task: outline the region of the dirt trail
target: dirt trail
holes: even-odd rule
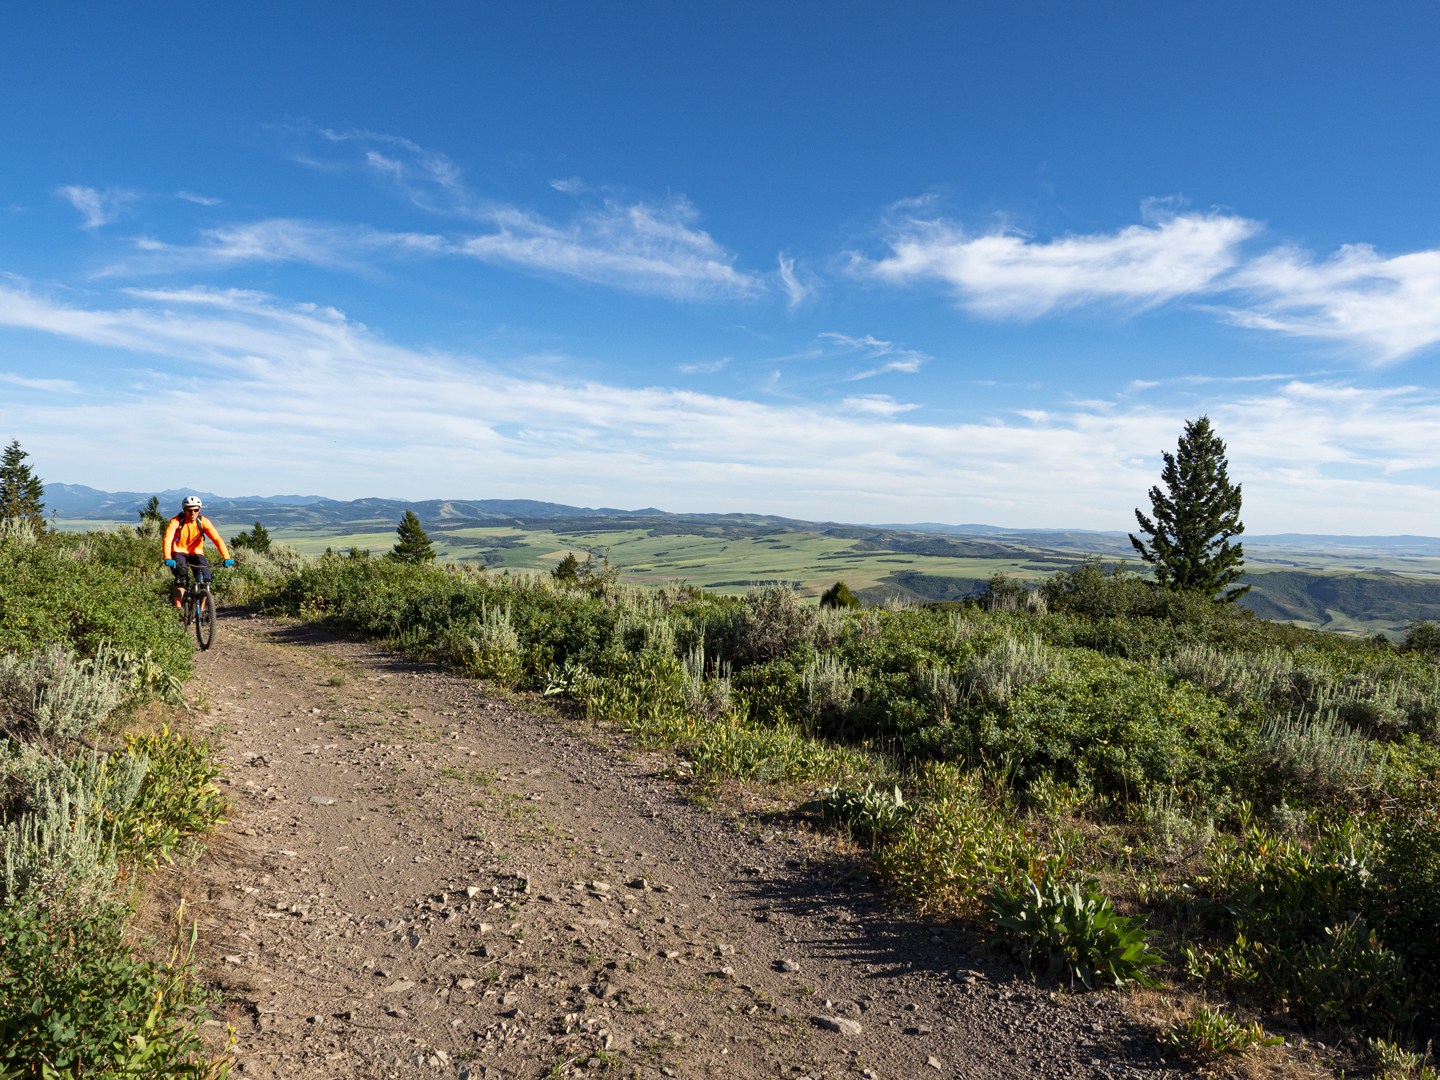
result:
[[[224,991],[236,1037],[237,1076],[284,1078],[624,1076],[629,1077],[1158,1077],[1172,1074],[1152,1036],[1129,1023],[1114,995],[1051,995],[965,952],[965,939],[897,916],[862,884],[843,882],[815,839],[759,816],[701,810],[687,802],[659,759],[626,757],[588,731],[491,693],[483,686],[305,627],[235,616],[222,620],[215,650],[196,657],[196,688],[210,704],[199,724],[218,739],[232,813],[189,885],[207,978]]]

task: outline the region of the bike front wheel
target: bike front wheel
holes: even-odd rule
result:
[[[194,629],[197,642],[202,651],[210,649],[214,639],[216,624],[214,601],[208,590],[200,593],[195,604]]]

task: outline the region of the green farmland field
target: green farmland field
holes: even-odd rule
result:
[[[1026,565],[1036,563],[1032,554],[1018,551],[1014,559],[946,557],[857,549],[858,540],[804,532],[785,532],[767,536],[655,535],[648,529],[573,532],[509,527],[443,527],[428,530],[440,559],[457,562],[481,562],[493,571],[549,571],[570,552],[582,560],[593,551],[596,560],[608,559],[624,581],[640,584],[683,582],[720,593],[743,593],[766,583],[785,582],[806,595],[817,595],[841,578],[857,590],[880,587],[896,572],[908,571],[965,582],[969,592],[1000,572],[1038,581],[1044,574]],[[364,547],[379,555],[394,544],[394,530],[376,532],[347,529],[272,530],[272,538],[310,554]]]

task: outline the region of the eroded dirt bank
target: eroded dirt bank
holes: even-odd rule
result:
[[[620,756],[600,738],[466,681],[303,626],[235,616],[222,621],[216,649],[197,657],[194,685],[210,708],[199,724],[219,741],[232,816],[187,886],[207,977],[227,995],[226,1019],[235,1029],[236,1076],[283,1078],[628,1076],[633,1077],[1156,1077],[1173,1075],[1152,1035],[1129,1022],[1114,995],[1052,995],[967,952],[965,938],[896,916],[862,884],[839,882],[819,843],[780,822],[696,808],[655,758]]]

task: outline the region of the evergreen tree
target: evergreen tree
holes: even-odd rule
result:
[[[552,573],[553,580],[565,585],[578,585],[580,565],[573,552],[567,554],[556,566]]]
[[[252,530],[242,532],[231,539],[231,546],[237,549],[247,549],[259,553],[267,552],[270,548],[271,542],[268,532],[262,524],[257,519]]]
[[[819,603],[822,608],[831,608],[854,609],[861,607],[861,602],[843,581],[838,581],[820,597]]]
[[[29,455],[21,449],[18,440],[13,440],[0,456],[0,519],[11,518],[21,518],[31,521],[38,530],[44,527],[43,484],[24,461]]]
[[[433,562],[435,558],[433,545],[414,512],[407,509],[402,520],[396,530],[398,540],[392,549],[391,556],[402,562],[414,564],[421,564]]]
[[[164,516],[160,510],[158,496],[152,495],[145,506],[139,512],[139,516],[142,527],[148,524],[163,526],[165,522]]]
[[[1230,541],[1245,530],[1240,520],[1241,488],[1228,480],[1225,444],[1214,432],[1206,415],[1194,421],[1187,421],[1175,454],[1163,453],[1164,467],[1160,476],[1166,491],[1155,485],[1149,492],[1154,519],[1136,509],[1136,518],[1142,532],[1150,537],[1148,543],[1132,533],[1129,538],[1142,559],[1154,567],[1158,585],[1173,591],[1194,591],[1230,603],[1249,590],[1249,585],[1230,588],[1243,573],[1243,547]]]

